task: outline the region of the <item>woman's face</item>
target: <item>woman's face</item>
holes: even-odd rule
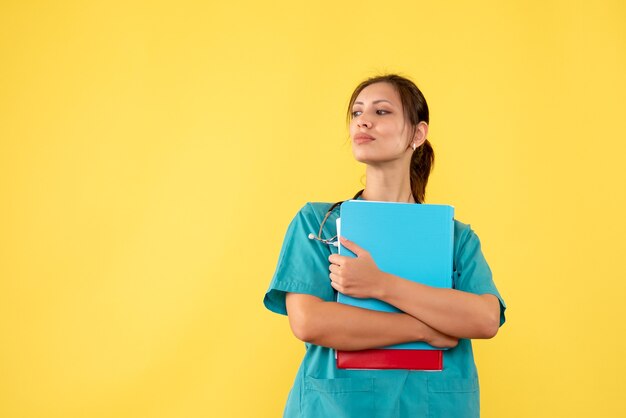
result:
[[[397,160],[410,159],[412,152],[410,135],[412,130],[410,125],[406,122],[399,94],[391,84],[384,82],[379,82],[364,88],[357,97],[352,108],[352,119],[350,123],[350,134],[352,141],[352,148],[355,159],[360,162],[373,165]]]

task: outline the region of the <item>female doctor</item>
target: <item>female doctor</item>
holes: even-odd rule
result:
[[[336,222],[340,210],[329,203],[307,203],[295,216],[288,228],[275,273],[264,299],[265,306],[272,311],[288,315],[292,333],[306,344],[306,352],[287,400],[283,417],[347,417],[370,418],[415,417],[479,417],[479,388],[470,339],[494,337],[504,321],[505,304],[493,282],[491,272],[481,251],[480,241],[469,225],[454,220],[453,289],[433,288],[380,271],[369,253],[354,242],[342,238],[341,243],[358,256],[350,258],[338,255],[336,247],[323,241],[336,235]],[[425,97],[412,81],[396,75],[386,75],[365,80],[354,91],[348,107],[349,127],[354,157],[366,165],[366,187],[356,198],[375,201],[418,203],[424,202],[425,189],[434,159],[432,147],[427,139],[429,115]],[[369,349],[412,341],[424,341],[436,347],[445,348],[442,372],[398,370],[346,370],[337,368],[333,350],[356,350]],[[377,312],[336,303],[336,292],[360,298],[376,298],[399,308],[403,313]],[[308,235],[319,230],[323,222],[320,236],[310,239]]]

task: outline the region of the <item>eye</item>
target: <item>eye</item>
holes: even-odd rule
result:
[[[353,110],[352,115],[353,118],[358,116],[363,112],[359,111],[354,111]]]
[[[392,112],[390,112],[386,110],[380,109],[375,112],[379,115],[383,115],[391,113]]]

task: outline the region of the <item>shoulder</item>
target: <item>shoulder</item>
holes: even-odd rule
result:
[[[473,231],[470,224],[464,223],[454,218],[454,234],[455,242],[460,242],[466,240],[469,235],[473,233]]]
[[[454,219],[454,254],[457,256],[469,248],[476,246],[480,247],[480,241],[478,237],[470,225]]]
[[[316,232],[323,220],[326,214],[333,204],[332,203],[318,202],[308,202],[303,205],[293,217],[289,225],[288,232],[297,229],[309,229],[314,228]]]
[[[295,216],[302,216],[309,219],[321,220],[325,215],[334,203],[324,202],[307,202],[298,212]]]

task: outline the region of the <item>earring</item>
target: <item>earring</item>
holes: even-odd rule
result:
[[[413,141],[412,146],[414,152],[416,149],[416,145]]]

